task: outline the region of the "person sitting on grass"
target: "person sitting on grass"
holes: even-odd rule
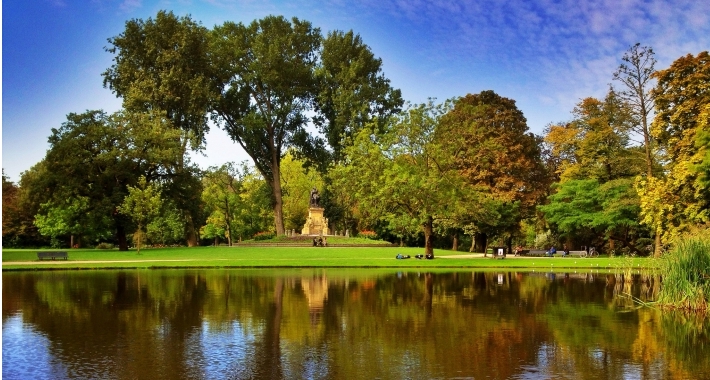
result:
[[[409,259],[410,257],[410,255],[403,255],[400,253],[398,253],[396,257],[396,259]]]

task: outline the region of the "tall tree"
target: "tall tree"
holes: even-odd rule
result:
[[[641,194],[644,222],[663,232],[666,238],[677,236],[694,224],[707,222],[710,218],[710,190],[704,177],[702,166],[708,147],[707,131],[710,99],[710,55],[706,52],[702,52],[695,56],[689,54],[674,61],[668,69],[658,71],[653,75],[657,80],[657,84],[653,91],[656,112],[651,131],[662,152],[667,177],[658,179],[650,179],[640,182],[638,187]]]
[[[484,91],[479,94],[470,94],[457,100],[453,108],[442,119],[437,133],[441,134],[440,141],[448,141],[443,147],[454,157],[456,168],[467,184],[480,191],[487,192],[495,202],[486,202],[491,206],[500,201],[512,205],[519,201],[520,217],[530,215],[538,201],[544,194],[548,185],[548,175],[541,159],[540,140],[528,130],[526,119],[516,106],[514,100],[502,97],[492,91]],[[491,232],[483,229],[488,221],[476,217],[474,223],[481,249],[485,247],[486,234]],[[502,218],[501,222],[507,220],[508,228],[515,228],[519,221]]]
[[[618,96],[630,105],[630,110],[636,118],[636,124],[634,130],[642,136],[646,165],[646,175],[649,177],[653,176],[654,163],[653,150],[653,139],[650,132],[650,115],[653,110],[653,96],[652,91],[656,60],[655,55],[652,48],[637,43],[628,49],[622,58],[622,62],[613,75],[614,80],[621,82],[625,88],[617,92]]]
[[[105,50],[114,55],[114,64],[103,73],[104,86],[109,88],[119,97],[123,98],[123,108],[131,112],[164,112],[174,128],[181,132],[180,139],[184,154],[188,149],[199,150],[204,149],[205,135],[209,129],[207,121],[211,102],[216,94],[208,53],[208,30],[187,16],[178,18],[171,12],[159,11],[155,19],[135,19],[127,21],[123,33],[108,39],[110,46]],[[197,241],[194,226],[195,213],[193,205],[177,203],[184,213],[188,246],[196,245]],[[178,176],[192,175],[184,160],[186,155],[178,156],[175,169]],[[182,196],[184,201],[195,196]]]
[[[446,111],[443,106],[430,103],[411,107],[399,116],[391,120],[391,126],[381,135],[375,134],[376,126],[371,129],[364,129],[357,134],[353,145],[345,149],[347,164],[336,167],[334,175],[339,186],[350,189],[364,215],[373,224],[380,220],[385,221],[393,231],[411,231],[416,228],[425,234],[425,253],[433,255],[434,222],[438,218],[445,217],[460,198],[457,191],[462,188],[459,175],[451,167],[450,156],[443,151],[435,138],[435,131],[440,117]]]
[[[560,164],[559,169],[560,183],[554,186],[555,194],[548,196],[549,204],[537,207],[543,213],[547,222],[568,239],[573,240],[579,237],[594,238],[608,243],[614,249],[614,241],[618,241],[630,250],[638,252],[637,241],[647,231],[638,225],[640,202],[634,191],[633,178],[645,172],[642,148],[631,146],[630,135],[633,131],[635,121],[629,107],[612,88],[605,99],[586,98],[579,102],[573,110],[574,119],[567,124],[550,126],[544,139]],[[592,241],[582,241],[588,245]]]
[[[650,178],[654,176],[655,159],[654,154],[654,140],[651,134],[649,117],[653,109],[653,95],[652,91],[656,60],[652,48],[646,46],[642,47],[638,43],[629,48],[622,58],[622,63],[614,73],[613,78],[619,81],[624,85],[625,89],[617,93],[630,105],[631,109],[637,120],[635,131],[642,136],[645,153],[646,171],[646,176]],[[661,243],[661,230],[654,231],[656,255],[660,255]]]
[[[389,116],[399,112],[403,103],[400,90],[391,88],[389,81],[382,72],[382,61],[374,55],[368,46],[364,44],[361,37],[353,32],[332,31],[323,39],[320,57],[320,64],[316,71],[319,87],[316,105],[318,116],[314,119],[325,136],[332,153],[327,156],[329,162],[338,162],[343,158],[342,151],[354,134],[367,124],[374,121],[380,130],[385,126]]]
[[[310,23],[294,18],[290,21],[283,17],[270,16],[247,25],[228,22],[213,29],[211,49],[215,76],[221,89],[221,96],[214,106],[214,119],[250,155],[257,169],[271,186],[276,234],[283,234],[283,202],[279,168],[285,151],[292,147],[296,158],[306,158],[323,172],[329,163],[340,158],[343,144],[347,144],[347,137],[367,123],[398,111],[402,103],[400,92],[391,88],[381,72],[381,63],[362,42],[359,36],[352,33],[333,32],[323,39],[318,28],[313,28]],[[312,120],[326,139],[308,133],[306,126]]]
[[[306,112],[310,110],[315,95],[316,85],[313,74],[316,64],[316,52],[320,42],[319,30],[312,27],[310,23],[293,18],[291,23],[283,17],[269,16],[246,25],[229,22],[216,27],[213,32],[213,56],[222,90],[221,98],[215,103],[215,120],[251,157],[257,169],[271,186],[275,228],[278,235],[284,235],[282,193],[280,175],[280,165],[285,149],[308,134],[305,128],[308,120]]]

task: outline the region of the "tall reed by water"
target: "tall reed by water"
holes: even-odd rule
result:
[[[663,278],[658,300],[659,304],[665,307],[696,311],[707,311],[710,300],[710,239],[706,236],[695,236],[681,241],[670,251],[665,254],[661,261],[662,274]]]

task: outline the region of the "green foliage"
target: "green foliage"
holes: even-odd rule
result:
[[[391,88],[389,80],[384,77],[381,70],[382,61],[374,56],[370,49],[362,40],[360,36],[352,32],[332,31],[322,40],[321,63],[315,72],[319,85],[316,108],[320,115],[314,119],[324,134],[332,152],[328,157],[328,162],[339,162],[344,158],[343,149],[360,129],[369,123],[374,121],[380,129],[384,129],[389,116],[398,113],[403,103],[400,90]]]
[[[115,246],[114,245],[110,243],[102,242],[103,243],[99,243],[96,247],[96,249],[105,250],[109,250],[114,249]]]
[[[666,241],[671,241],[699,224],[707,223],[710,219],[708,208],[710,201],[710,189],[707,185],[705,160],[708,142],[707,134],[710,98],[710,55],[705,51],[696,56],[690,55],[679,58],[667,69],[658,71],[654,75],[658,82],[652,94],[655,96],[656,114],[651,130],[653,137],[657,140],[663,156],[665,177],[659,178],[639,179],[638,189],[641,195],[644,223],[663,232]]]
[[[80,217],[89,211],[88,198],[80,196],[57,202],[53,204],[48,202],[41,205],[40,213],[35,217],[35,224],[42,235],[49,236],[54,238],[64,235],[82,233],[82,228],[79,223]]]
[[[324,41],[319,29],[311,27],[311,23],[294,18],[290,21],[281,16],[269,16],[246,25],[228,22],[213,29],[210,49],[221,93],[214,107],[213,118],[250,156],[259,172],[271,187],[272,204],[277,235],[284,234],[281,162],[285,151],[292,147],[297,158],[307,158],[324,172],[333,159],[338,160],[347,138],[377,116],[385,117],[398,109],[402,102],[399,92],[391,89],[388,82],[380,73],[380,61],[374,58],[368,47],[353,33],[332,32]],[[311,120],[318,126],[333,150],[328,152],[325,139],[310,134],[305,127]]]
[[[669,307],[698,311],[707,310],[710,303],[710,240],[707,232],[685,238],[677,242],[673,249],[662,256],[661,263],[661,270],[664,275],[661,289],[658,299],[659,304]]]
[[[292,150],[289,150],[283,159],[281,165],[281,176],[283,196],[283,205],[285,229],[289,230],[293,229],[300,231],[304,226],[308,216],[309,198],[310,190],[314,187],[322,192],[325,186],[322,176],[316,171],[312,169],[306,168],[305,161],[296,158]],[[326,211],[330,211],[327,206]]]
[[[590,179],[588,180],[571,180],[565,181],[554,187],[558,191],[548,198],[549,203],[538,207],[548,222],[555,226],[557,230],[566,236],[573,236],[588,233],[601,237],[616,239],[637,253],[641,252],[641,247],[637,246],[636,240],[645,230],[640,228],[639,221],[640,206],[638,196],[634,188],[632,179],[619,179],[600,184],[598,180]]]
[[[184,133],[182,137],[187,137],[193,149],[201,149],[204,145],[204,138],[208,130],[207,117],[210,102],[217,93],[211,83],[211,74],[208,55],[208,30],[187,16],[179,18],[171,12],[159,11],[154,19],[134,19],[126,22],[124,31],[117,36],[108,39],[110,46],[105,50],[114,55],[114,64],[102,74],[104,86],[110,88],[118,97],[122,97],[124,110],[138,112],[147,112],[164,111],[173,126]]]
[[[169,201],[164,201],[161,210],[158,215],[148,222],[146,229],[147,239],[154,243],[159,243],[163,245],[176,244],[184,242],[184,221],[180,212],[173,202]]]
[[[36,218],[48,234],[70,233],[78,235],[88,241],[104,241],[114,232],[121,249],[127,249],[125,231],[131,221],[115,211],[128,193],[127,186],[136,184],[140,175],[144,175],[150,180],[169,180],[174,164],[183,156],[179,140],[180,132],[172,129],[162,113],[141,114],[119,113],[108,115],[101,111],[88,111],[82,114],[69,114],[65,123],[58,129],[53,129],[49,139],[50,147],[38,174],[27,177],[26,186],[41,199]]]
[[[363,229],[374,226],[381,220],[387,223],[393,232],[411,234],[423,227],[426,241],[431,243],[433,219],[447,214],[454,204],[452,200],[457,199],[458,175],[450,169],[449,158],[434,139],[434,133],[439,117],[445,112],[445,106],[429,103],[410,107],[404,114],[390,120],[390,127],[383,133],[377,136],[376,129],[364,129],[356,135],[352,146],[346,148],[346,164],[337,166],[331,173],[336,187],[351,194],[357,203]],[[427,250],[433,250],[433,245],[426,243]]]
[[[141,176],[138,181],[137,187],[127,186],[128,194],[117,208],[119,212],[131,218],[137,225],[137,229],[133,236],[133,240],[137,247],[137,252],[140,253],[141,244],[144,240],[145,234],[142,228],[159,214],[163,203],[159,186],[153,183],[148,184],[145,177]]]

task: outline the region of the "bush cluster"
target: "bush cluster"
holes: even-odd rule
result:
[[[369,230],[363,230],[358,233],[358,237],[361,237],[373,240],[376,240],[377,238],[377,233],[373,231]]]

